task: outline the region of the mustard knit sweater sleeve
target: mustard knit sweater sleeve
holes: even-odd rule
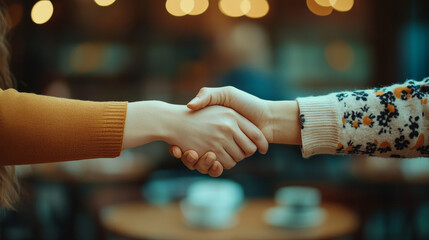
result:
[[[114,157],[119,156],[122,148],[123,135],[127,108],[127,102],[96,102],[65,99],[18,92],[12,89],[0,90],[0,165],[16,165],[74,160],[105,157]]]

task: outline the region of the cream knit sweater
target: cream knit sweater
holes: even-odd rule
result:
[[[303,156],[308,157],[315,154],[362,154],[387,157],[406,157],[429,156],[429,108],[428,104],[429,92],[429,77],[419,81],[409,80],[402,84],[398,84],[387,87],[366,90],[350,91],[334,93],[325,96],[297,98],[300,110],[302,145]]]

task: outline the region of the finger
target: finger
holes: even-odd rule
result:
[[[257,127],[251,122],[245,118],[241,115],[237,113],[237,121],[239,126],[242,131],[257,147],[260,153],[265,154],[268,150],[269,144],[267,140],[264,135],[258,127]]]
[[[171,155],[176,158],[181,158],[182,156],[182,151],[178,146],[172,145],[171,145],[169,149]]]
[[[219,177],[223,172],[223,168],[220,162],[219,161],[215,161],[210,169],[209,168],[208,174],[212,177]]]
[[[217,157],[217,159],[222,165],[224,169],[229,169],[233,168],[236,164],[236,162],[228,152],[224,149],[223,148],[220,152],[216,153]]]
[[[205,154],[199,160],[196,164],[195,167],[199,172],[203,174],[207,174],[209,169],[211,168],[215,161],[216,157],[215,153],[209,152]]]
[[[241,131],[243,130],[241,130],[234,133],[234,139],[236,143],[241,149],[244,154],[244,156],[245,158],[250,156],[254,154],[256,152],[257,148],[257,146]]]
[[[245,154],[242,150],[237,144],[232,144],[234,145],[231,145],[224,147],[226,151],[232,158],[235,162],[238,162],[244,159],[245,158]]]
[[[183,164],[189,169],[191,170],[195,170],[195,165],[197,164],[198,160],[198,153],[192,150],[188,150],[183,154],[181,159]]]

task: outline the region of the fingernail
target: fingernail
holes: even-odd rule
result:
[[[194,156],[193,158],[192,154],[189,154],[187,157],[187,161],[190,163],[194,163],[195,161]]]
[[[212,168],[213,171],[217,171],[218,170],[218,166],[216,163]]]
[[[188,104],[192,104],[190,105],[197,103],[199,99],[199,97],[196,97],[192,99]]]

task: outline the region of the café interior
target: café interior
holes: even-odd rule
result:
[[[1,5],[7,16],[8,37],[11,54],[10,67],[20,91],[65,98],[96,101],[125,101],[158,100],[176,104],[186,104],[204,87],[233,86],[265,100],[292,100],[298,97],[327,94],[336,91],[386,86],[412,79],[419,81],[429,76],[429,2],[425,0],[103,0],[37,1],[5,0]],[[20,200],[15,210],[0,209],[0,239],[20,240],[29,239],[79,239],[83,240],[102,239],[349,239],[381,240],[429,239],[429,158],[385,158],[361,155],[318,155],[303,159],[300,146],[271,144],[266,155],[255,153],[215,179],[188,169],[169,153],[169,145],[163,142],[155,142],[125,151],[116,159],[98,159],[16,166],[22,188]]]

